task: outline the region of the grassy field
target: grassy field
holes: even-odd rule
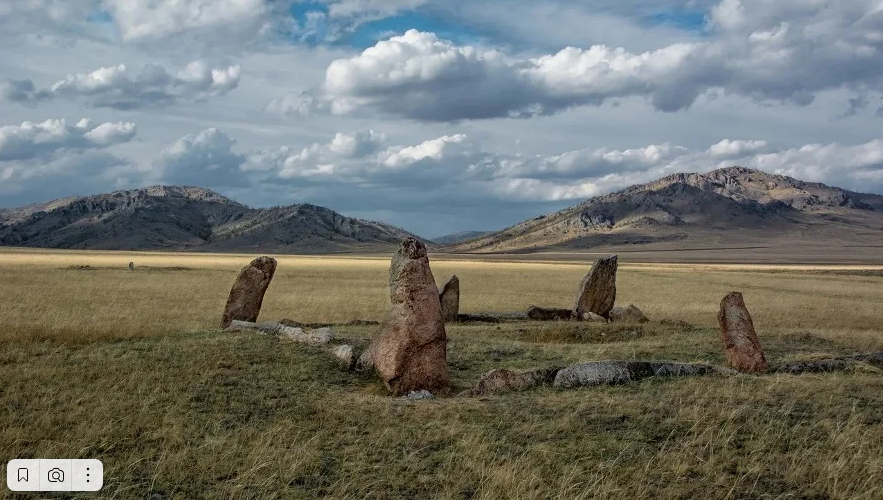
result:
[[[232,280],[251,256],[143,253],[0,251],[0,455],[4,459],[54,457],[103,459],[106,485],[100,494],[82,494],[82,498],[192,499],[199,498],[883,498],[883,371],[862,365],[845,372],[813,375],[713,376],[564,391],[549,388],[501,396],[405,402],[388,397],[373,375],[341,373],[323,351],[258,335],[215,331]],[[767,266],[627,264],[620,266],[618,303],[637,303],[653,321],[641,326],[519,322],[499,325],[453,325],[448,327],[453,393],[469,387],[487,369],[545,367],[601,359],[660,359],[724,363],[715,320],[720,297],[732,290],[743,292],[771,362],[883,349],[883,266]],[[261,318],[335,323],[358,319],[382,319],[388,303],[386,277],[389,258],[281,257]],[[532,262],[465,260],[434,256],[431,263],[437,282],[455,272],[461,279],[461,312],[516,311],[532,304],[567,307],[591,262]],[[338,336],[365,339],[374,335],[373,327],[339,327]]]

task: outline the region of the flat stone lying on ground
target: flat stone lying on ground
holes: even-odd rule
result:
[[[234,320],[227,329],[231,331],[258,331],[262,333],[277,335],[282,339],[290,340],[295,342],[308,344],[315,346],[325,345],[331,342],[334,338],[334,333],[332,329],[328,328],[314,329],[305,332],[302,328],[286,326],[280,323],[270,322],[257,323],[244,321]]]
[[[755,373],[768,371],[769,367],[754,327],[752,319],[748,311],[741,293],[731,292],[721,300],[718,318],[721,332],[720,337],[725,349],[725,353],[729,366],[743,372]]]
[[[406,394],[399,397],[400,400],[415,401],[432,399],[435,397],[430,391],[424,390],[417,391],[412,391]]]
[[[718,372],[717,368],[710,365],[652,361],[597,361],[573,365],[562,369],[557,372],[553,385],[559,388],[568,388],[584,386],[622,384],[650,377],[676,377],[701,375]]]
[[[649,318],[647,318],[639,308],[632,304],[625,307],[619,306],[614,307],[610,312],[610,318],[611,322],[620,323],[645,323],[649,322]]]
[[[446,388],[449,382],[446,354],[446,336],[437,289],[430,267],[425,245],[415,238],[406,238],[392,258],[390,269],[390,294],[391,304],[389,316],[369,348],[374,366],[389,390],[394,394],[401,395],[415,391],[426,390],[433,392]]]
[[[544,308],[531,305],[527,311],[527,318],[538,321],[557,321],[555,320],[566,321],[571,320],[573,315],[572,311],[568,309],[554,308]]]
[[[581,318],[584,313],[591,312],[608,319],[610,312],[614,306],[616,295],[617,254],[596,260],[591,269],[581,282],[577,294],[573,314],[576,318]]]
[[[276,270],[277,262],[274,258],[264,256],[255,259],[241,270],[231,289],[221,321],[221,328],[227,328],[233,320],[256,322],[259,314],[264,296]]]
[[[453,275],[445,282],[443,286],[439,288],[439,298],[443,320],[447,323],[450,322],[457,322],[459,318],[459,308],[460,288],[458,276]]]
[[[583,321],[595,323],[607,323],[608,320],[601,316],[597,314],[591,312],[587,312],[582,315],[581,320]]]
[[[538,369],[520,372],[504,369],[495,369],[484,373],[475,386],[470,392],[470,395],[477,395],[498,394],[516,391],[521,391],[543,385],[547,385],[552,383],[558,370],[557,368],[550,368],[546,369]]]

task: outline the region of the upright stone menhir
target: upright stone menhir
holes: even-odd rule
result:
[[[718,317],[721,330],[721,339],[725,347],[725,353],[729,366],[743,372],[765,372],[769,368],[762,348],[753,325],[751,317],[745,305],[742,293],[732,292],[724,297],[721,302]]]
[[[277,262],[274,258],[264,256],[256,259],[242,269],[232,288],[222,317],[221,328],[227,328],[233,320],[256,322],[259,314],[264,296],[276,270]]]
[[[459,299],[460,293],[459,280],[457,276],[453,275],[448,280],[439,290],[439,298],[443,320],[447,323],[457,321],[459,314]]]
[[[390,287],[391,307],[389,317],[368,349],[375,368],[390,391],[396,395],[408,394],[413,391],[427,390],[433,392],[448,386],[449,378],[446,356],[446,335],[437,288],[430,268],[425,245],[417,239],[409,238],[403,241],[392,259],[390,269]]]
[[[609,320],[609,315],[614,306],[616,295],[617,254],[609,257],[598,259],[584,278],[579,287],[573,313],[576,318],[582,318],[585,313],[591,312]]]

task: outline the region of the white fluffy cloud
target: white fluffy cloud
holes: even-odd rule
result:
[[[53,119],[42,122],[24,122],[18,125],[0,127],[0,195],[6,197],[37,190],[47,198],[66,196],[79,192],[86,194],[91,190],[114,184],[117,178],[130,168],[129,162],[105,151],[113,146],[131,141],[136,135],[135,123],[123,122],[96,123],[88,119],[82,119],[72,124],[63,119]]]
[[[113,17],[124,41],[153,40],[190,31],[209,30],[228,30],[238,32],[256,32],[265,28],[266,18],[271,9],[269,2],[262,0],[103,0],[104,6]]]
[[[348,185],[397,187],[420,186],[428,197],[434,192],[447,192],[453,185],[460,194],[480,198],[489,194],[502,199],[545,202],[583,199],[637,183],[653,180],[672,173],[706,171],[727,166],[740,165],[803,179],[821,181],[850,188],[868,187],[867,181],[883,182],[883,139],[857,145],[813,144],[793,149],[777,149],[762,140],[723,140],[705,149],[691,149],[666,143],[628,149],[590,148],[545,155],[524,155],[516,152],[504,153],[486,151],[464,134],[447,135],[411,146],[391,146],[381,149],[376,141],[356,155],[353,147],[335,148],[335,144],[351,144],[380,136],[374,131],[358,134],[339,134],[328,144],[315,144],[299,150],[287,148],[249,153],[243,169],[270,175],[269,181],[293,181],[329,185]]]
[[[241,186],[249,184],[239,168],[245,160],[244,156],[233,152],[234,140],[224,133],[215,128],[210,128],[200,132],[184,136],[163,150],[154,163],[156,174],[166,183],[213,187],[224,186]]]
[[[70,74],[47,88],[38,91],[31,80],[8,80],[0,84],[0,99],[17,102],[36,102],[62,98],[82,99],[88,106],[98,108],[104,107],[125,110],[132,109],[169,106],[182,102],[198,101],[226,94],[238,86],[242,71],[239,65],[224,68],[213,68],[203,61],[194,61],[173,75],[162,66],[148,65],[135,75],[124,64],[99,68],[89,73]]]
[[[39,123],[27,122],[17,125],[0,127],[0,162],[27,160],[38,158],[49,158],[61,152],[94,149],[102,149],[120,143],[129,141],[136,135],[136,127],[134,123],[122,122],[109,122],[97,124],[88,119],[83,119],[74,124],[70,124],[64,119],[53,119]]]
[[[456,44],[430,33],[413,30],[377,43],[356,56],[331,62],[322,84],[304,97],[313,107],[339,114],[369,113],[429,121],[548,115],[579,105],[597,105],[611,100],[635,96],[645,97],[658,111],[675,111],[689,108],[699,96],[716,90],[764,102],[785,102],[808,106],[820,92],[835,89],[883,93],[883,15],[878,0],[852,0],[844,5],[815,0],[773,3],[763,0],[723,0],[709,15],[709,28],[714,36],[706,41],[677,43],[641,53],[602,45],[585,48],[567,47],[556,53],[533,57],[516,56],[477,46]]]

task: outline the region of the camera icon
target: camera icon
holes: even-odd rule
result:
[[[64,471],[58,468],[53,468],[48,471],[48,481],[54,483],[64,482]]]

